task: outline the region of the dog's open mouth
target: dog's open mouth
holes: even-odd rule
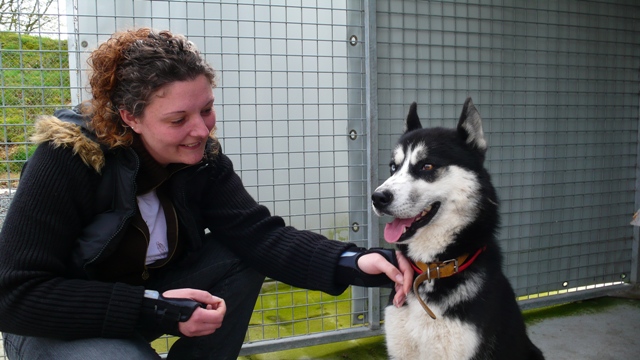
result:
[[[405,218],[407,219],[396,218],[391,222],[386,224],[384,232],[384,237],[387,242],[392,243],[403,241],[413,236],[418,229],[428,224],[433,218],[437,212],[440,205],[437,201],[426,208],[417,216],[413,218]]]

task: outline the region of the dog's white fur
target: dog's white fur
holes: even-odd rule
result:
[[[426,146],[418,145],[411,148],[406,155],[400,145],[395,148],[393,158],[396,165],[402,165],[399,169],[381,185],[377,188],[376,192],[393,189],[394,197],[393,205],[387,209],[397,217],[402,218],[408,218],[416,216],[424,209],[425,204],[431,204],[435,202],[441,202],[439,210],[428,226],[419,229],[412,239],[429,239],[429,241],[408,241],[410,257],[416,261],[429,262],[434,261],[435,255],[441,253],[453,240],[454,235],[475,218],[479,209],[477,203],[480,196],[478,185],[475,174],[460,167],[453,165],[440,169],[437,182],[417,182],[415,178],[409,174],[409,168],[426,156]]]
[[[400,308],[389,306],[385,309],[385,324],[387,348],[390,354],[394,354],[394,359],[439,359],[443,360],[454,359],[469,359],[474,354],[479,343],[479,339],[475,326],[456,320],[450,320],[442,317],[442,308],[435,304],[428,304],[439,319],[433,320],[429,316],[415,299],[408,299],[408,305]],[[415,294],[409,294],[410,298]],[[431,325],[425,327],[425,323]]]
[[[396,147],[393,153],[394,164],[402,166],[375,191],[393,189],[394,197],[393,207],[388,209],[398,217],[414,217],[422,211],[425,204],[441,202],[438,212],[427,227],[420,228],[408,243],[409,254],[412,259],[429,263],[452,242],[456,233],[476,217],[478,209],[475,204],[480,196],[475,174],[453,165],[442,169],[436,183],[418,182],[409,173],[409,168],[426,156],[426,147],[418,145],[405,154],[401,146]],[[398,359],[468,359],[474,354],[479,340],[474,326],[457,320],[451,320],[442,316],[448,307],[459,302],[472,297],[476,294],[483,279],[473,279],[459,288],[441,303],[429,303],[429,307],[436,314],[437,320],[431,319],[415,298],[413,293],[409,294],[406,307],[397,308],[390,306],[385,309],[385,326],[389,353],[395,354]],[[423,298],[429,298],[424,294],[431,291],[432,285],[426,284],[425,293],[421,294]],[[416,241],[412,239],[429,239],[429,241]],[[416,344],[430,344],[424,348]]]

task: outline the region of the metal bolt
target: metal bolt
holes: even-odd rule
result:
[[[353,129],[349,132],[349,136],[351,140],[356,140],[357,136],[357,134],[356,130],[353,130]]]
[[[86,48],[88,46],[88,42],[85,40],[83,40],[80,45],[82,46],[80,47]]]
[[[352,230],[353,232],[357,232],[359,231],[359,227],[360,227],[358,223],[356,222],[355,221],[352,225]]]
[[[349,41],[350,45],[355,46],[358,44],[358,39],[356,35],[351,35],[351,38],[350,36]]]

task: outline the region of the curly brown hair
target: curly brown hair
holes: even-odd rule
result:
[[[138,28],[114,33],[111,37],[91,53],[88,62],[92,71],[89,79],[90,91],[92,95],[89,108],[92,118],[91,124],[100,141],[111,147],[130,145],[133,139],[133,132],[123,123],[118,110],[125,109],[135,116],[141,116],[154,93],[164,86],[172,82],[192,80],[204,74],[214,88],[216,86],[215,71],[203,58],[195,45],[181,35],[175,35],[166,30],[157,32],[149,28]]]

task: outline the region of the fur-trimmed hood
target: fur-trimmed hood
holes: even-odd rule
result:
[[[55,147],[67,147],[73,149],[73,153],[79,155],[85,164],[93,168],[96,172],[100,173],[105,163],[105,156],[101,145],[89,137],[77,123],[60,120],[68,115],[81,117],[70,110],[63,111],[59,110],[55,114],[61,118],[55,116],[47,115],[39,117],[35,124],[35,131],[31,139],[34,143],[39,144],[49,142]]]
[[[88,117],[82,114],[76,108],[72,110],[68,109],[63,109],[55,111],[54,115],[44,115],[39,117],[35,123],[35,131],[30,140],[36,144],[49,142],[55,147],[61,147],[72,148],[74,154],[78,155],[86,165],[94,169],[96,172],[101,173],[105,163],[105,153],[108,149],[107,145],[102,145],[98,142],[94,133],[92,132]],[[211,161],[219,154],[220,145],[217,139],[213,136],[209,138],[205,152],[204,160]]]

